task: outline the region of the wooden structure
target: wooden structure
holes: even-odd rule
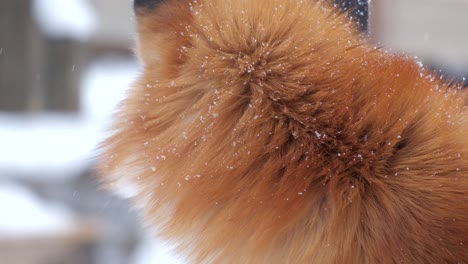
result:
[[[1,0],[0,6],[0,111],[30,112],[35,111],[55,111],[76,112],[79,108],[79,82],[86,52],[83,44],[71,39],[54,39],[43,35],[31,14],[31,0]]]
[[[94,263],[92,250],[95,244],[99,242],[100,236],[98,225],[92,222],[83,221],[73,225],[66,229],[40,234],[31,234],[23,236],[6,237],[4,236],[0,237],[0,255],[3,263],[14,264],[71,264]]]
[[[30,15],[31,4],[29,0],[4,0],[0,2],[0,92],[0,110],[17,111],[21,111],[31,108],[34,103],[32,101],[31,87],[34,82],[34,77],[38,67],[37,63],[37,40],[39,37],[38,29],[34,24]]]

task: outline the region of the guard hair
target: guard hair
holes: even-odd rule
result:
[[[451,85],[410,57],[392,53],[369,44],[345,15],[323,1],[303,0],[169,0],[157,5],[142,1],[140,5],[135,5],[139,30],[137,51],[143,69],[116,114],[112,135],[103,143],[100,161],[102,178],[113,188],[131,183],[132,191],[149,224],[158,229],[158,235],[175,246],[175,251],[191,263],[468,263],[468,117],[466,109],[467,97],[459,85]]]

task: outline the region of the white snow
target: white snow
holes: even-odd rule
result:
[[[91,154],[98,138],[98,127],[94,124],[89,124],[83,119],[77,116],[69,116],[61,114],[48,114],[33,116],[17,116],[5,114],[0,114],[0,144],[2,147],[0,154],[0,176],[4,176],[17,175],[21,176],[25,175],[37,178],[42,177],[64,177],[77,175],[81,171],[82,171],[92,158]]]
[[[60,38],[69,38],[81,40],[86,40],[93,34],[97,27],[97,15],[90,2],[92,0],[32,0],[32,12],[41,30],[51,37]]]
[[[82,89],[81,98],[83,115],[87,118],[97,120],[108,120],[110,117],[117,103],[125,97],[125,92],[130,85],[137,77],[139,71],[139,67],[136,58],[133,62],[123,58],[111,58],[102,59],[89,67],[82,81]]]
[[[43,235],[63,232],[70,229],[74,223],[74,217],[72,213],[64,207],[57,204],[46,204],[25,188],[16,185],[0,184],[0,207],[2,210],[2,217],[0,217],[0,237],[25,236]]]

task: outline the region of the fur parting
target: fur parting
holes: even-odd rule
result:
[[[468,263],[468,118],[466,108],[467,97],[459,85],[450,85],[409,57],[391,53],[368,44],[347,17],[321,1],[293,0],[168,0],[155,7],[136,8],[139,32],[138,54],[144,69],[120,107],[114,123],[113,135],[102,144],[101,169],[103,179],[109,182],[137,182],[136,202],[144,209],[148,223],[156,227],[161,237],[176,244],[178,253],[193,263]]]

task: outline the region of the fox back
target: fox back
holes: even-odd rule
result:
[[[157,228],[159,236],[173,244],[177,252],[192,263],[468,263],[468,134],[467,97],[459,85],[450,85],[409,57],[388,52],[370,45],[347,17],[322,1],[305,0],[171,0],[164,1],[134,0],[139,32],[137,50],[143,69],[116,113],[112,135],[102,144],[101,167],[102,178],[113,188],[133,188],[135,200],[150,225]]]

